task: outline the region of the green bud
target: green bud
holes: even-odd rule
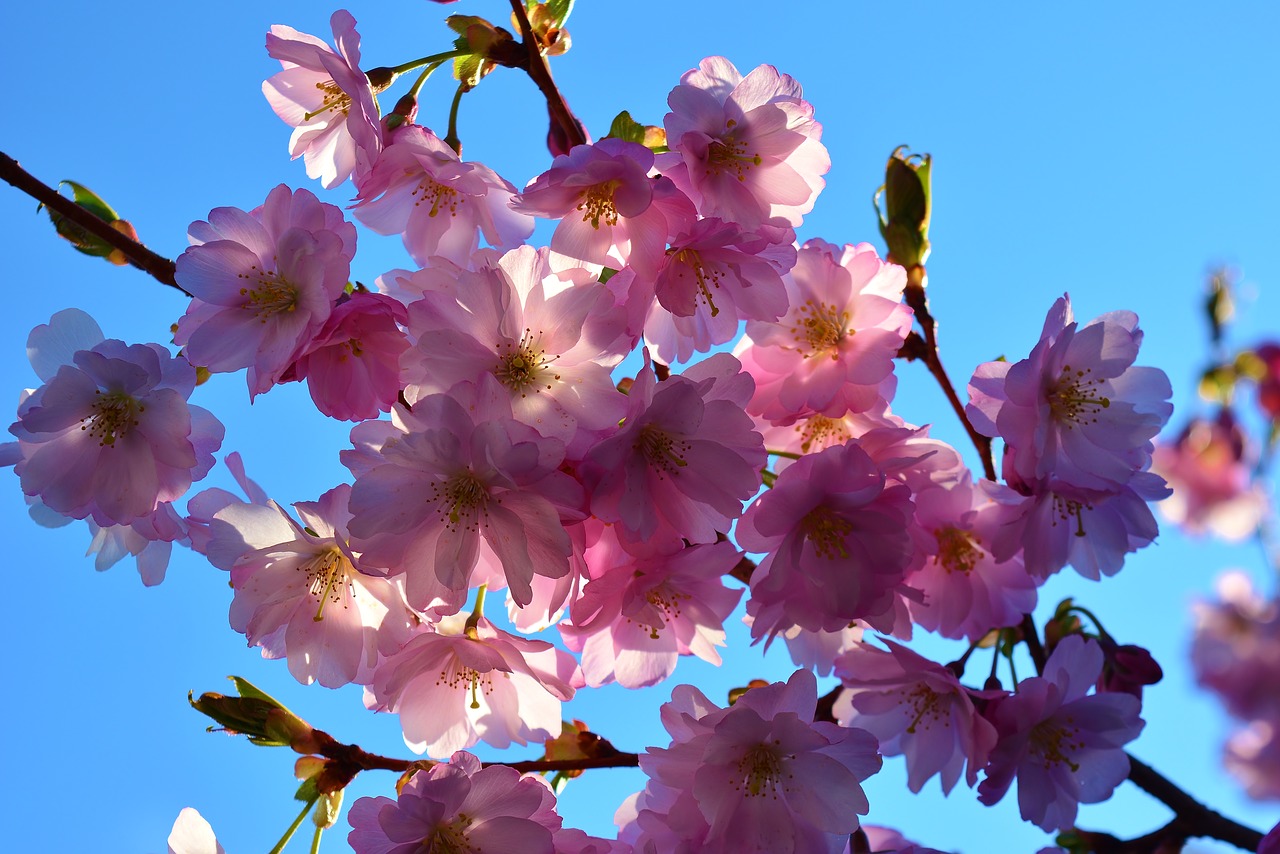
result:
[[[891,155],[887,163],[885,182],[876,192],[874,202],[879,218],[879,229],[887,245],[889,260],[908,268],[924,265],[930,251],[928,233],[931,211],[931,194],[930,183],[931,155],[909,154],[906,146],[899,146]]]
[[[196,700],[189,693],[189,702],[195,709],[213,720],[227,733],[244,735],[254,744],[261,746],[289,746],[300,752],[310,752],[315,733],[312,727],[292,713],[280,703],[245,680],[231,676],[241,696],[227,696],[216,693],[206,693]]]
[[[318,799],[312,815],[312,820],[316,827],[322,829],[329,829],[335,824],[340,813],[344,790],[340,790],[334,792],[321,794]]]

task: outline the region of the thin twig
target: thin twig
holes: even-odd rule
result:
[[[0,178],[40,202],[53,211],[122,252],[134,266],[150,275],[161,283],[174,288],[190,296],[175,280],[175,262],[158,254],[113,228],[110,224],[43,183],[27,172],[10,156],[0,151]]]

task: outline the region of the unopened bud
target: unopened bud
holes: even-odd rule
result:
[[[313,728],[271,697],[240,677],[231,677],[242,696],[227,696],[210,692],[194,700],[189,694],[189,701],[193,708],[212,719],[230,734],[242,734],[259,746],[289,746],[302,752],[312,752],[310,742],[315,737]]]
[[[909,269],[924,264],[930,252],[928,234],[931,212],[931,196],[930,181],[931,157],[927,154],[908,154],[906,146],[900,146],[891,154],[886,167],[885,183],[878,190],[875,198],[881,234],[887,245],[889,260]]]

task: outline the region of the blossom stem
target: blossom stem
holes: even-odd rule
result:
[[[776,450],[766,449],[767,454],[771,456],[781,457],[794,460],[798,460],[801,459],[801,455],[791,452]]]
[[[185,289],[178,285],[174,276],[175,262],[163,257],[111,227],[109,223],[59,193],[55,189],[44,184],[22,168],[14,159],[0,151],[0,178],[40,202],[48,208],[122,252],[134,266],[150,275],[158,281],[191,296]]]
[[[310,850],[310,854],[319,854],[320,846],[320,842],[324,828],[317,825],[313,838]]]
[[[439,68],[442,63],[432,63],[425,68],[414,83],[407,94],[408,97],[416,99],[418,93],[428,78]]]
[[[451,104],[448,122],[448,131],[444,141],[460,158],[462,147],[457,131],[457,121],[460,104],[462,97],[468,90],[468,84],[463,83],[458,86]]]
[[[767,488],[772,488],[777,479],[777,474],[767,470],[763,470],[761,473],[762,482]]]
[[[385,71],[395,75],[426,65],[438,66],[451,59],[467,55],[468,51],[459,49],[452,50],[433,54],[388,68],[380,69],[374,69],[374,71]]]
[[[479,621],[483,616],[483,610],[487,589],[487,585],[483,584],[478,587],[474,606],[464,625],[464,635],[474,638]]]
[[[1038,675],[1043,674],[1046,658],[1043,646],[1040,641],[1038,631],[1032,615],[1025,613],[1020,626],[1024,639]]]
[[[523,0],[509,0],[515,18],[519,23],[522,39],[527,55],[527,61],[523,67],[545,98],[552,118],[561,127],[568,148],[587,143],[587,135],[581,123],[571,112],[563,96],[554,82],[534,34]]]
[[[306,802],[302,810],[298,815],[279,841],[267,854],[280,854],[318,799],[318,795]]]

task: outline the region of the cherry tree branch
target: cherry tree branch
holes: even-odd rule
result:
[[[570,148],[587,143],[587,136],[581,123],[573,114],[551,76],[549,68],[542,53],[524,4],[521,0],[510,0],[513,14],[520,26],[522,41],[527,54],[527,62],[520,65],[537,86],[546,100],[551,117],[561,129],[566,147]]]
[[[174,275],[175,265],[173,261],[158,254],[113,228],[109,223],[37,179],[21,167],[18,162],[4,152],[0,152],[0,178],[84,230],[122,252],[133,266],[147,273],[160,282],[190,296],[176,281]]]

